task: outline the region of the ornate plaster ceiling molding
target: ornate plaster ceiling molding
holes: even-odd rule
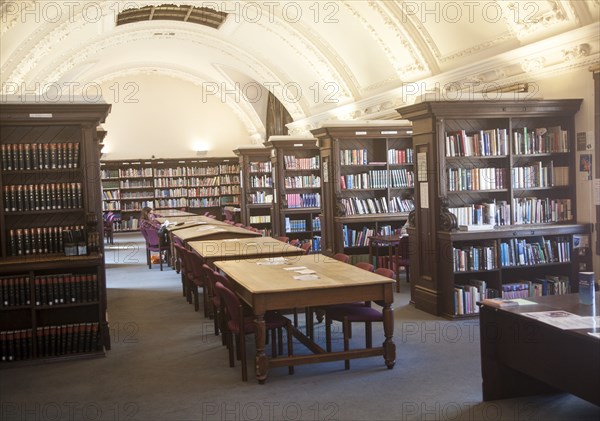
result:
[[[541,11],[539,2],[522,2],[515,0],[513,1],[497,1],[498,5],[503,11],[503,15],[508,26],[519,40],[523,40],[549,28],[556,25],[564,24],[569,22],[578,23],[579,20],[569,0],[547,0],[546,2],[549,6],[549,10]]]
[[[339,102],[345,102],[352,101],[355,97],[353,92],[342,73],[337,70],[327,58],[325,54],[309,41],[305,35],[299,31],[295,30],[294,26],[288,24],[282,19],[277,19],[265,23],[261,21],[252,24],[261,27],[265,33],[270,34],[277,38],[282,42],[287,45],[290,55],[300,57],[314,70],[315,74],[314,80],[319,81],[336,83],[338,91],[336,97]],[[264,57],[265,61],[271,61],[270,57]],[[320,44],[325,44],[321,38]],[[341,61],[337,55],[337,62]]]
[[[20,1],[5,1],[0,6],[0,35],[15,27],[21,19],[22,21],[23,11],[30,10],[36,7],[37,0],[22,0]]]
[[[202,88],[207,79],[176,69],[165,67],[158,67],[154,65],[133,68],[119,69],[114,71],[92,79],[88,82],[100,85],[119,78],[134,78],[140,75],[146,75],[155,76],[157,75],[170,77],[190,83]],[[258,135],[264,139],[266,134],[266,129],[256,114],[255,110],[247,103],[238,102],[228,96],[224,95],[219,97],[224,100],[224,102],[240,120],[246,129],[250,138],[254,138]],[[81,92],[75,91],[75,96]],[[234,87],[229,88],[234,89]]]
[[[382,50],[386,54],[391,65],[395,70],[399,80],[409,80],[416,75],[425,73],[429,70],[426,62],[406,32],[402,30],[402,25],[396,20],[395,16],[381,6],[381,2],[369,1],[366,5],[379,15],[384,23],[386,28],[391,31],[402,46],[410,55],[413,60],[412,63],[406,64],[395,54],[396,48],[389,45],[380,35],[380,29],[373,26],[355,6],[356,3],[349,1],[344,1],[343,4],[354,17],[358,20],[371,36],[380,46]],[[366,92],[370,87],[363,88]]]
[[[175,26],[171,27],[175,35],[168,35],[173,39],[181,41],[187,41],[215,51],[215,56],[224,56],[239,64],[239,68],[248,74],[248,69],[254,79],[266,86],[274,86],[273,92],[286,106],[293,118],[303,118],[305,114],[299,103],[290,102],[282,92],[286,82],[265,65],[241,49],[209,35],[195,31],[185,30],[180,26],[186,24],[175,22]],[[130,28],[112,31],[109,36],[99,38],[76,51],[68,51],[55,59],[52,65],[38,70],[37,74],[44,78],[42,85],[60,80],[63,75],[75,67],[90,60],[97,54],[107,49],[141,40],[156,39],[154,26],[144,23],[142,24],[132,24]],[[163,31],[169,32],[162,23],[161,27]]]

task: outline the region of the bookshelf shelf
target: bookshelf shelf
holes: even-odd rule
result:
[[[575,239],[590,238],[591,226],[576,223],[575,166],[575,132],[574,117],[582,100],[537,100],[519,102],[519,111],[511,112],[514,102],[503,101],[425,102],[397,109],[402,117],[411,121],[414,127],[413,140],[416,174],[415,203],[428,206],[417,206],[413,225],[410,230],[412,300],[418,308],[433,314],[453,318],[476,316],[479,308],[473,303],[486,297],[503,296],[510,298],[515,291],[522,297],[539,294],[541,285],[553,294],[577,290],[577,272],[592,267],[589,247],[574,248]],[[458,226],[481,226],[489,224],[496,227],[487,230],[457,231]],[[492,264],[488,270],[468,270],[483,264]],[[455,270],[458,264],[467,270]]]
[[[2,156],[0,167],[0,190],[11,192],[21,187],[24,193],[13,198],[4,193],[0,200],[0,341],[2,367],[59,360],[100,356],[111,347],[108,329],[101,218],[102,200],[98,176],[100,143],[106,133],[97,129],[109,113],[111,106],[106,104],[20,104],[2,104],[0,111],[0,145]],[[55,300],[54,305],[35,303],[42,298]],[[52,116],[41,121],[33,116],[41,114]],[[83,254],[66,257],[65,251]],[[69,238],[78,242],[76,246],[66,243]],[[32,209],[45,206],[52,209]],[[60,302],[69,299],[79,302]]]

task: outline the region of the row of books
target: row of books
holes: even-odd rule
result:
[[[249,168],[250,172],[269,172],[269,174],[272,170],[272,166],[271,161],[267,161],[263,162],[250,162],[249,164]]]
[[[220,185],[239,185],[240,183],[240,179],[239,175],[235,175],[227,174],[226,175],[222,175],[220,178]]]
[[[78,168],[79,164],[79,143],[68,142],[66,143],[40,143],[6,144],[0,145],[2,170],[31,170],[54,169],[63,169]]]
[[[456,207],[449,207],[448,210],[456,216],[458,225],[489,225],[493,226],[496,225],[496,201],[492,202],[486,202]]]
[[[136,190],[138,191],[125,191],[121,193],[121,195],[120,200],[137,199],[137,200],[144,199],[152,199],[154,198],[153,193],[151,190],[146,191],[142,190],[143,191]]]
[[[448,191],[469,191],[488,190],[503,189],[507,188],[507,176],[505,168],[497,168],[490,167],[486,168],[450,168],[447,170],[448,184]]]
[[[389,186],[396,188],[407,187],[414,187],[414,172],[410,170],[402,169],[389,170],[389,180],[388,178],[388,170],[373,170],[363,173],[340,176],[340,187],[342,190],[351,189],[383,189]]]
[[[315,231],[321,231],[321,222],[320,217],[317,216],[312,219],[312,230]]]
[[[300,194],[286,194],[287,208],[312,208],[321,206],[320,193],[304,193]]]
[[[515,166],[511,169],[512,183],[512,188],[533,188],[559,186],[565,186],[569,185],[569,168],[554,166],[552,160],[545,166],[540,160],[527,166]]]
[[[102,211],[106,212],[109,211],[117,211],[121,210],[121,206],[119,202],[114,202],[104,201],[102,204]]]
[[[217,207],[221,205],[220,200],[218,197],[208,198],[210,197],[207,197],[203,198],[189,198],[188,201],[188,207],[191,208],[198,208]]]
[[[266,224],[271,223],[271,219],[270,215],[253,215],[255,216],[250,216],[250,224]]]
[[[313,252],[317,252],[321,251],[321,236],[314,236],[311,241],[312,241],[312,250]]]
[[[4,186],[4,208],[6,212],[67,209],[74,208],[81,208],[82,204],[82,187],[81,183],[53,183],[50,184],[12,185]]]
[[[414,187],[414,172],[410,170],[402,169],[395,169],[390,171],[391,187],[395,188],[410,187]]]
[[[342,198],[341,203],[344,207],[345,211],[345,215],[375,214],[384,213],[409,212],[414,209],[414,202],[410,199],[402,199],[398,197],[392,198],[388,202],[385,197],[377,197],[375,198],[362,199],[358,198]]]
[[[188,199],[184,197],[179,198],[161,199],[155,199],[153,208],[157,209],[177,208],[188,207]]]
[[[117,169],[101,169],[100,172],[100,176],[102,180],[119,178],[119,170]]]
[[[138,230],[139,228],[139,219],[137,218],[131,218],[129,219],[123,219],[116,221],[113,222],[113,226],[115,231],[127,231]]]
[[[291,218],[287,217],[285,219],[285,232],[288,233],[299,232],[303,232],[307,231],[307,221],[303,219],[298,220],[294,219],[289,219]]]
[[[123,189],[128,189],[149,188],[154,188],[154,183],[150,181],[144,180],[121,180],[120,184],[116,187]],[[103,182],[103,188],[113,188],[108,186],[106,182]]]
[[[188,183],[186,178],[179,177],[181,178],[154,178],[154,187],[187,187]]]
[[[188,197],[204,197],[219,196],[220,194],[220,190],[218,186],[216,187],[210,187],[192,188],[188,188],[187,191],[188,193]]]
[[[501,297],[509,299],[551,295],[561,295],[570,293],[570,277],[565,275],[547,275],[543,278],[536,278],[532,280],[525,280],[503,284],[501,288]]]
[[[220,164],[219,167],[219,173],[220,175],[229,174],[238,174],[238,183],[239,181],[239,175],[240,169],[239,164]]]
[[[145,201],[137,202],[130,202],[132,203],[124,202],[126,203],[121,203],[121,210],[126,211],[140,211],[145,207],[150,207],[150,208],[154,207],[154,201],[152,200],[143,200]]]
[[[177,177],[186,176],[188,173],[186,167],[171,167],[167,168],[155,168],[154,171],[154,177]]]
[[[506,129],[498,129],[480,130],[469,136],[464,129],[457,132],[447,132],[445,144],[446,153],[446,157],[490,156],[504,156],[508,155],[508,141]]]
[[[34,279],[34,298],[36,306],[55,305],[74,303],[94,302],[98,300],[98,282],[96,274],[58,274],[56,275],[36,276]]]
[[[500,244],[500,263],[502,267],[519,266],[526,266],[556,262],[570,262],[570,241],[569,237],[561,236],[554,237],[549,239],[543,237],[537,236],[525,239],[513,238],[507,241],[503,240]]]
[[[257,191],[250,193],[248,196],[252,204],[266,204],[273,203],[273,196],[272,192],[258,191]]]
[[[368,160],[368,153],[367,149],[348,149],[344,150],[340,150],[340,165],[367,165],[369,161]]]
[[[492,270],[497,268],[496,247],[494,246],[474,245],[476,246],[453,247],[453,272]]]
[[[572,210],[572,204],[571,199],[554,199],[546,198],[526,197],[524,198],[513,198],[512,203],[513,212],[512,216],[514,224],[535,224],[557,222],[569,221],[573,219]]]
[[[64,253],[64,233],[69,232],[76,232],[76,237],[85,239],[84,226],[54,226],[52,227],[42,227],[18,229],[10,229],[8,235],[11,256],[17,256],[54,253]]]
[[[118,190],[105,190],[102,192],[103,200],[119,200],[120,198],[120,191]]]
[[[119,169],[119,178],[150,178],[154,177],[154,173],[152,168],[128,168],[124,169]]]
[[[219,168],[216,164],[215,166],[199,167],[187,167],[187,171],[186,171],[188,176],[206,176],[219,175]]]
[[[372,228],[366,226],[359,230],[353,229],[346,225],[343,225],[342,229],[342,233],[344,241],[344,247],[363,247],[368,246],[369,242],[369,238],[375,234],[375,230]]]
[[[481,280],[470,280],[467,284],[463,285],[456,284],[454,288],[454,315],[463,315],[479,313],[479,308],[476,303],[486,298],[493,298],[497,296],[497,292],[495,290],[487,288],[486,282]]]
[[[163,189],[155,189],[154,193],[155,197],[160,198],[177,197],[181,197],[188,196],[188,189],[186,188],[167,188]]]
[[[551,153],[570,152],[568,134],[567,130],[562,130],[560,126],[553,126],[555,127],[528,129],[524,128],[513,132],[513,154],[534,154]]]
[[[259,176],[250,176],[249,179],[249,187],[256,188],[257,188],[273,187],[273,181],[271,176],[267,175],[263,175]]]
[[[319,156],[312,157],[308,158],[299,158],[294,156],[290,156],[286,155],[284,158],[284,163],[285,169],[290,170],[318,170],[320,167],[320,160]]]
[[[321,178],[317,175],[312,174],[304,176],[284,177],[284,188],[319,188],[321,185]]]
[[[78,353],[92,352],[97,349],[99,327],[98,323],[91,322],[62,325],[45,326],[36,328],[35,337],[32,329],[25,329],[0,331],[0,361],[9,363],[16,361],[32,359],[34,355],[34,340],[36,347],[36,357],[40,358],[47,357],[53,357]]]
[[[388,149],[387,156],[387,160],[389,164],[412,164],[414,161],[414,150],[411,148],[407,148],[405,149]]]
[[[219,186],[219,177],[194,177],[188,179],[188,187],[193,187],[214,186]]]

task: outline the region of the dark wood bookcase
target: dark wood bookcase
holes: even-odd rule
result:
[[[591,270],[590,226],[577,224],[575,177],[575,136],[574,117],[582,100],[565,100],[425,102],[401,108],[397,111],[413,124],[413,140],[415,156],[415,217],[410,230],[412,300],[418,308],[433,314],[449,317],[473,316],[479,311],[474,302],[487,296],[523,297],[536,291],[562,293],[577,290],[577,271]],[[582,238],[587,247],[580,247]]]
[[[2,158],[0,169],[0,294],[0,339],[1,361],[8,366],[37,360],[79,358],[103,355],[105,350],[110,349],[110,340],[106,315],[106,290],[102,232],[102,203],[99,162],[101,141],[105,132],[96,130],[110,112],[110,104],[65,103],[43,104],[17,103],[2,103],[0,110],[0,143]]]
[[[411,128],[398,121],[380,121],[369,124],[327,126],[311,131],[318,140],[321,162],[322,196],[322,251],[327,254],[344,253],[352,255],[368,255],[368,236],[373,235],[399,232],[406,221],[409,213],[413,208],[413,178],[414,180]]]
[[[273,175],[271,159],[271,152],[270,148],[248,146],[250,147],[240,147],[233,151],[239,158],[239,163],[241,170],[241,221],[244,225],[251,226],[260,230],[266,236],[271,236],[273,229],[272,227],[275,220]]]
[[[207,212],[220,215],[224,206],[239,206],[239,167],[236,157],[225,158],[217,157],[200,159],[167,159],[131,160],[107,160],[101,162],[101,172],[103,192],[103,211],[117,213],[114,224],[115,231],[134,231],[138,229],[138,220],[141,209],[146,206],[153,208],[158,212],[167,209],[182,209],[199,214]]]
[[[312,252],[320,252],[321,238],[321,180],[320,155],[315,138],[284,136],[271,136],[265,144],[271,151],[271,156],[275,186],[275,214],[273,224],[273,231],[278,236],[284,236],[304,242],[312,242]]]

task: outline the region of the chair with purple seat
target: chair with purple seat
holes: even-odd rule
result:
[[[146,248],[147,264],[151,270],[151,253],[156,251],[159,255],[160,267],[161,272],[163,269],[163,258],[162,253],[164,252],[168,254],[169,250],[169,246],[163,243],[156,229],[150,229],[140,228],[140,230],[145,239],[146,244]]]
[[[334,320],[342,323],[343,331],[344,351],[349,351],[349,341],[352,337],[351,328],[351,324],[356,322],[365,323],[365,342],[366,348],[372,348],[372,322],[383,322],[383,313],[380,311],[371,307],[369,302],[359,302],[326,307],[325,317],[326,339],[326,347],[328,352],[331,352],[331,324]],[[380,268],[374,272],[380,275],[393,279],[394,272],[389,269]],[[347,371],[350,367],[349,360],[345,360],[345,368]]]
[[[236,294],[220,282],[215,282],[215,289],[226,307],[228,315],[227,328],[227,340],[229,351],[229,362],[231,367],[235,367],[234,356],[234,342],[238,343],[239,356],[242,363],[242,380],[246,382],[248,378],[247,373],[246,342],[245,335],[255,333],[255,325],[253,316],[244,315],[243,307],[239,299]],[[288,356],[293,356],[292,344],[291,322],[277,312],[267,312],[265,315],[265,329],[272,332],[272,358],[277,356],[275,334],[277,330],[281,344],[281,329],[286,328]],[[288,366],[289,374],[293,374],[294,370],[293,366]]]
[[[371,264],[367,262],[359,262],[355,264],[355,266],[367,271],[372,272],[373,272],[374,266]]]

